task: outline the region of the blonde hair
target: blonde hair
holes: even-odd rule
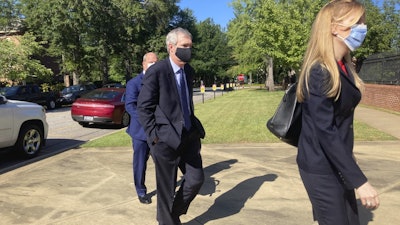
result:
[[[360,3],[354,0],[335,0],[326,4],[317,15],[312,27],[308,44],[299,78],[297,92],[297,97],[299,102],[305,101],[305,90],[309,93],[308,81],[310,77],[310,71],[313,66],[318,64],[330,74],[330,80],[325,85],[325,89],[327,97],[335,97],[336,101],[340,95],[341,84],[340,79],[340,75],[337,63],[335,59],[333,41],[332,24],[343,24],[350,27],[358,22],[360,18],[364,16],[365,12],[364,6]],[[346,68],[349,68],[355,79],[356,86],[361,90],[363,89],[363,83],[351,64]],[[350,53],[344,57],[345,64],[351,63]],[[354,18],[349,24],[344,24],[343,21],[349,18]],[[304,91],[304,85],[306,88]]]

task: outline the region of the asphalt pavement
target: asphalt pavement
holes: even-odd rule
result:
[[[135,192],[132,180],[132,151],[130,147],[82,148],[78,147],[54,156],[0,175],[0,224],[9,225],[15,224],[100,225],[116,224],[131,225],[156,225],[156,198],[154,164],[149,159],[146,182],[149,192],[152,196],[153,203],[149,205],[140,204]],[[205,144],[202,149],[206,179],[200,192],[191,205],[187,215],[181,217],[183,223],[187,225],[309,225],[313,224],[310,204],[299,175],[295,160],[296,149],[284,143],[247,143],[245,144]],[[361,225],[395,225],[400,224],[398,213],[400,209],[400,140],[379,142],[355,142],[355,154],[362,169],[380,194],[381,204],[380,208],[374,211],[367,210],[360,206]],[[395,137],[400,138],[400,116],[381,111],[363,107],[356,109],[356,119],[362,121]]]

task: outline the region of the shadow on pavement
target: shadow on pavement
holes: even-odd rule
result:
[[[230,159],[232,160],[228,160],[216,163],[204,168],[205,176],[205,181],[199,193],[199,195],[207,196],[212,196],[212,194],[216,192],[216,187],[219,185],[220,181],[215,179],[216,178],[212,177],[213,175],[225,170],[230,169],[233,164],[238,162],[238,160],[236,159]]]
[[[84,141],[68,139],[47,139],[46,146],[43,147],[36,157],[29,159],[30,158],[25,158],[17,153],[15,148],[10,148],[0,151],[0,174],[2,174],[10,171],[30,164],[47,158],[60,153],[69,150],[86,142]]]
[[[210,221],[215,220],[233,215],[239,213],[244,206],[247,200],[253,197],[258,190],[264,182],[273,182],[278,176],[275,174],[265,174],[267,175],[259,176],[247,179],[237,185],[232,189],[223,194],[215,200],[214,204],[210,207],[209,207],[207,211],[188,222],[184,225],[189,225],[206,224]]]

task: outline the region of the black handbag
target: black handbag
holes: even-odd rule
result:
[[[301,103],[297,102],[296,91],[297,85],[297,81],[287,89],[277,109],[272,118],[268,120],[266,125],[270,132],[272,133],[284,142],[297,147],[300,134],[301,130]]]

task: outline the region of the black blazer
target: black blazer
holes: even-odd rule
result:
[[[184,120],[174,72],[168,57],[167,59],[160,61],[153,65],[147,70],[142,82],[143,85],[138,98],[138,110],[139,120],[146,132],[149,144],[153,144],[154,140],[162,141],[172,148],[177,149],[181,142],[182,132],[184,125]],[[194,116],[193,93],[193,82],[194,70],[189,64],[185,64],[184,68],[189,94],[190,107],[191,111],[192,126],[200,132],[205,132],[199,120]]]
[[[326,97],[325,92],[326,83],[330,76],[328,72],[319,65],[312,67],[308,83],[309,87],[309,95],[306,94],[306,98],[302,105],[302,128],[299,140],[297,162],[300,168],[309,173],[322,174],[336,174],[340,173],[348,188],[357,188],[366,182],[367,179],[357,164],[353,156],[354,135],[353,130],[354,110],[361,98],[361,93],[354,83],[354,77],[349,73],[349,77],[339,68],[340,72],[341,86],[341,93],[337,102],[332,98]]]

